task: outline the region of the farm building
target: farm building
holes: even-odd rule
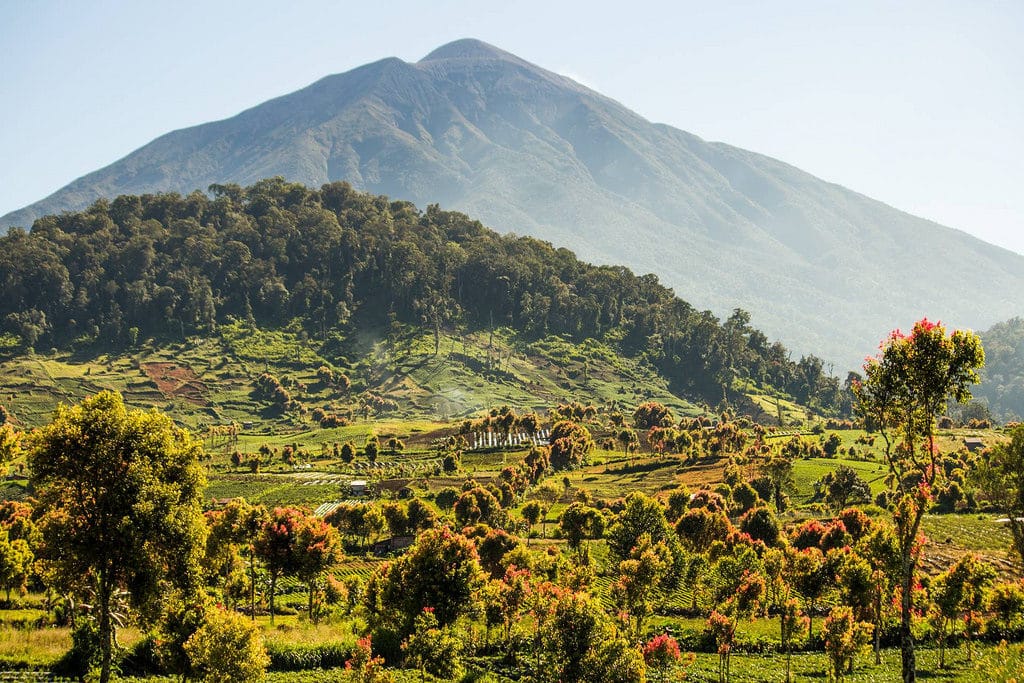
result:
[[[985,447],[984,441],[980,438],[976,437],[966,437],[964,440],[964,444],[967,449],[971,452],[975,452],[984,449]]]

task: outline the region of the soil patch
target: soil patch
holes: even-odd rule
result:
[[[200,406],[208,406],[209,402],[206,398],[207,388],[191,368],[186,365],[169,362],[153,362],[140,364],[141,369],[157,386],[161,393],[170,398],[179,398]]]

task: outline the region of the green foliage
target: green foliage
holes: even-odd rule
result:
[[[665,542],[671,544],[675,542],[675,536],[664,515],[664,509],[658,501],[641,493],[631,493],[627,499],[625,507],[610,525],[605,535],[611,552],[619,559],[626,559],[642,537],[646,535],[650,542],[655,543]]]
[[[266,668],[270,661],[264,649],[259,627],[239,614],[218,609],[208,612],[204,622],[186,643],[184,647],[197,680],[212,683],[254,682],[264,680]]]
[[[852,468],[846,465],[839,465],[836,469],[828,473],[815,484],[815,488],[834,511],[838,512],[853,504],[863,504],[871,501],[871,489],[869,484]]]
[[[584,426],[568,420],[563,420],[558,422],[552,427],[549,439],[551,447],[549,456],[551,467],[556,471],[568,469],[574,469],[587,462],[588,457],[594,446],[589,430]]]
[[[202,195],[149,195],[98,202],[86,210],[41,218],[30,234],[16,229],[0,239],[0,264],[7,275],[0,300],[0,322],[26,346],[48,345],[63,349],[101,344],[125,349],[147,338],[183,340],[190,335],[220,332],[235,357],[247,362],[313,370],[327,364],[306,344],[297,348],[279,331],[286,328],[334,345],[337,331],[351,325],[386,329],[389,337],[404,324],[430,324],[434,332],[434,356],[438,355],[441,325],[464,324],[475,329],[492,328],[494,322],[509,323],[530,339],[566,334],[573,342],[605,338],[629,357],[646,357],[677,390],[716,398],[731,393],[734,373],[756,378],[827,407],[838,406],[839,382],[824,374],[822,361],[809,356],[794,364],[781,344],[770,345],[740,311],[724,322],[679,300],[652,276],[639,277],[622,268],[584,265],[569,252],[531,238],[501,236],[463,215],[430,207],[422,213],[410,204],[359,193],[343,182],[315,191],[274,178],[247,187],[217,186],[212,199]],[[584,382],[602,366],[597,347],[581,366]],[[268,397],[276,406],[286,405],[285,395],[271,387]],[[485,372],[502,371],[488,358]],[[274,331],[246,331],[253,324]]]
[[[403,644],[402,648],[405,654],[407,663],[421,670],[444,679],[458,678],[463,673],[462,654],[463,644],[451,628],[440,628],[432,609],[428,608],[416,617],[412,633]]]
[[[843,681],[849,664],[857,652],[867,643],[870,631],[867,624],[855,621],[852,609],[843,605],[832,609],[822,625],[822,633],[825,643],[825,648],[831,662],[831,679],[839,683]]]
[[[559,519],[559,527],[569,546],[574,549],[578,549],[584,540],[600,538],[604,534],[605,524],[605,519],[601,512],[596,509],[579,502],[572,502],[562,513]],[[540,512],[540,505],[533,501],[530,515],[539,518]],[[524,506],[524,515],[527,510]]]
[[[1006,516],[1011,533],[1013,550],[1020,559],[1024,560],[1024,425],[1019,425],[1010,432],[1010,442],[997,444],[992,450],[988,458],[983,460],[972,474],[973,480],[978,483],[984,496],[993,503],[1002,514]]]
[[[17,589],[21,594],[26,591],[34,557],[27,541],[21,538],[10,539],[6,530],[0,529],[0,587],[5,590],[9,602],[11,589]]]
[[[504,526],[507,522],[507,514],[498,500],[490,490],[477,486],[462,493],[454,503],[455,522],[461,527],[482,523],[491,526]]]
[[[197,460],[201,450],[186,432],[174,426],[170,419],[155,412],[129,411],[118,393],[103,392],[74,407],[59,407],[52,423],[35,432],[31,440],[29,462],[42,513],[40,556],[52,570],[55,584],[68,593],[95,596],[102,656],[101,681],[109,679],[114,637],[113,604],[117,590],[127,590],[131,602],[144,616],[155,617],[170,586],[194,589],[207,530],[199,510],[205,479]]]
[[[353,642],[347,642],[317,642],[294,644],[287,644],[267,643],[266,650],[269,661],[268,667],[272,671],[309,671],[319,669],[331,669],[344,666],[347,661],[353,656]]]
[[[740,520],[739,528],[743,532],[748,534],[755,540],[763,541],[767,546],[775,546],[779,542],[781,534],[781,527],[774,513],[766,507],[757,507],[746,512]]]
[[[1017,317],[995,325],[981,334],[986,354],[986,366],[981,373],[982,382],[973,392],[999,421],[1024,420],[1024,318]]]
[[[448,626],[469,609],[476,589],[482,584],[484,578],[473,542],[445,527],[423,532],[409,551],[374,576],[367,590],[366,603],[378,626],[396,627],[402,635],[409,633],[417,616],[426,608],[431,608],[440,626]]]
[[[633,636],[637,639],[642,638],[644,620],[653,613],[654,590],[672,564],[672,554],[665,542],[652,543],[650,537],[645,534],[640,538],[628,557],[619,563],[619,580],[612,585],[612,596],[615,604],[627,613],[633,625]]]
[[[637,407],[634,412],[633,417],[635,427],[639,430],[646,431],[656,427],[668,427],[672,425],[674,421],[674,417],[670,409],[659,403],[655,402],[645,402]]]

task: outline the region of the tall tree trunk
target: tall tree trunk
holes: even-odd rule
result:
[[[875,602],[875,613],[873,633],[873,647],[876,665],[881,665],[880,646],[881,624],[881,591],[880,587],[876,587]]]
[[[102,571],[98,580],[99,631],[101,658],[100,683],[109,683],[112,664],[113,636],[113,630],[110,612],[111,589],[108,583],[106,571]]]
[[[944,660],[946,637],[946,627],[945,620],[944,618],[940,624],[938,638],[939,636],[939,652],[940,656],[939,661],[939,668],[944,670],[945,666],[945,658]]]
[[[274,626],[275,606],[275,594],[277,574],[275,571],[271,571],[270,574],[269,597],[270,621],[271,626]]]
[[[908,556],[904,561],[902,583],[900,638],[902,677],[903,683],[916,683],[916,664],[913,635],[911,629],[912,587],[914,562]]]
[[[916,559],[913,555],[914,548],[924,511],[924,506],[919,500],[915,505],[913,522],[907,534],[901,536],[900,540],[902,559],[902,582],[900,640],[902,676],[903,683],[916,683],[916,661],[911,619],[912,605],[912,593],[914,578],[916,571]]]
[[[807,612],[808,620],[808,644],[811,644],[813,641],[813,617],[815,602],[813,599],[809,603]]]
[[[255,550],[250,543],[249,554],[250,576],[249,599],[252,621],[256,620],[255,608],[256,579]]]

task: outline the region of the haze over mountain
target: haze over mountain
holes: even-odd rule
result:
[[[80,178],[47,198],[0,219],[0,225],[28,225],[40,215],[84,207],[99,197],[168,191],[187,193],[219,182],[249,183],[275,174],[316,187],[328,181],[345,180],[362,190],[465,211],[500,230],[532,235],[572,248],[583,258],[655,273],[689,302],[724,315],[737,306],[752,312],[753,323],[800,353],[812,352],[837,362],[837,371],[858,366],[888,330],[926,315],[956,327],[984,328],[1023,312],[1024,257],[959,232],[910,215],[763,155],[702,139],[669,126],[651,123],[608,97],[477,40],[462,40],[440,47],[414,65],[391,57],[320,81],[225,120],[169,133],[105,168]]]

